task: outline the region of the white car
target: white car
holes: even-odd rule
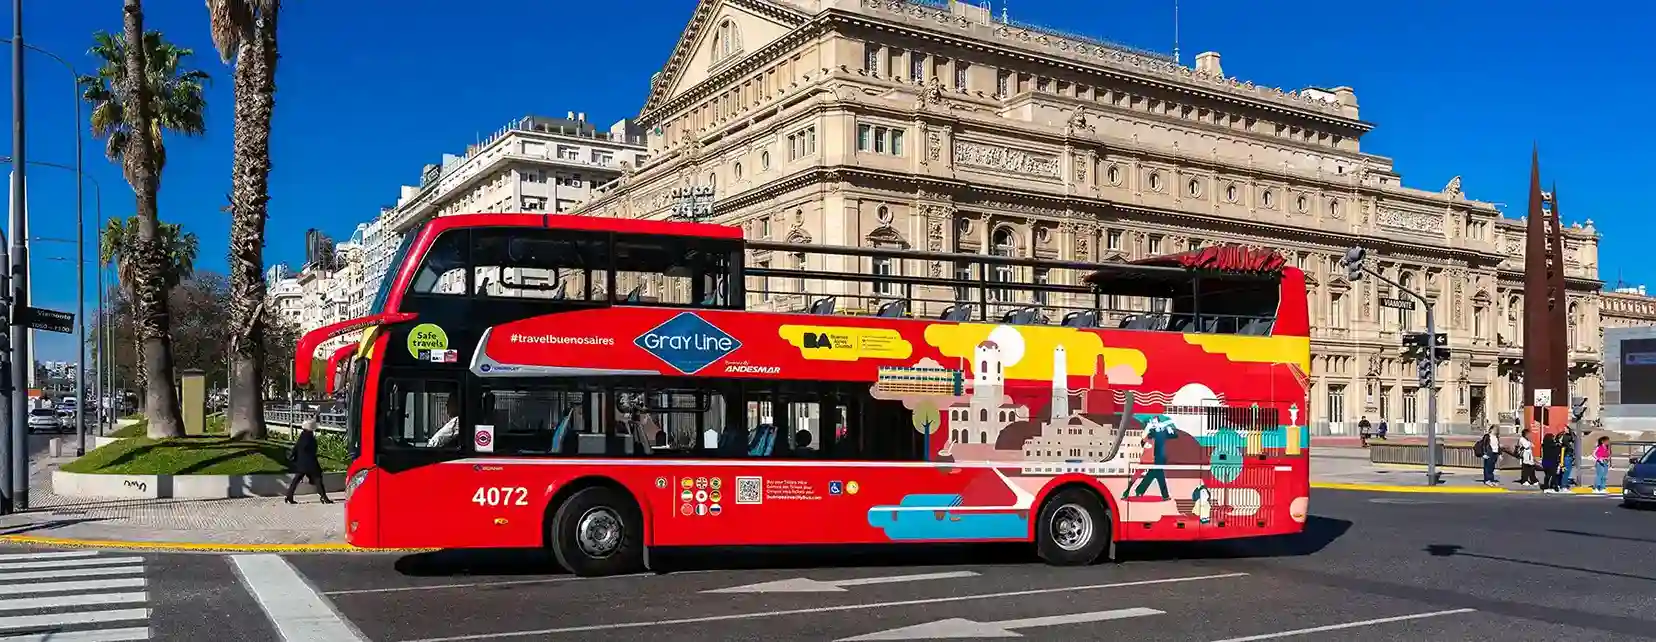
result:
[[[29,431],[60,431],[63,424],[56,410],[49,408],[37,408],[30,411],[28,422]]]

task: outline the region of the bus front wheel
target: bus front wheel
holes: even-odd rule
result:
[[[642,568],[642,516],[637,504],[623,492],[604,486],[593,486],[574,493],[556,511],[550,525],[549,539],[554,555],[561,566],[577,576],[602,576],[632,573]]]
[[[1039,514],[1036,532],[1036,549],[1040,558],[1051,565],[1072,566],[1093,564],[1108,548],[1112,532],[1111,517],[1097,495],[1087,489],[1073,487],[1060,490],[1044,503]]]

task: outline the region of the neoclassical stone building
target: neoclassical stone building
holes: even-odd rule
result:
[[[1374,125],[1361,119],[1352,87],[1283,91],[1226,75],[1218,53],[1202,53],[1190,67],[1162,55],[1000,20],[981,7],[930,0],[702,0],[653,86],[638,119],[647,132],[651,160],[583,207],[585,214],[623,217],[667,218],[674,188],[712,184],[718,193],[713,221],[747,227],[750,238],[831,245],[886,243],[933,251],[995,252],[1091,261],[1127,260],[1223,242],[1276,247],[1309,274],[1314,320],[1311,417],[1340,432],[1364,415],[1412,432],[1426,405],[1412,366],[1398,358],[1401,329],[1423,327],[1424,310],[1403,313],[1377,305],[1390,288],[1369,280],[1349,284],[1336,261],[1348,246],[1363,244],[1381,272],[1435,299],[1440,331],[1449,332],[1456,356],[1440,373],[1440,418],[1460,426],[1497,418],[1519,404],[1522,223],[1465,194],[1458,178],[1437,191],[1406,187],[1389,158],[1361,151],[1360,140]],[[1598,399],[1600,293],[1596,233],[1590,223],[1565,229],[1572,314],[1572,380],[1582,394]],[[753,263],[794,268],[793,257],[754,256]],[[898,270],[941,272],[940,266],[904,265]]]

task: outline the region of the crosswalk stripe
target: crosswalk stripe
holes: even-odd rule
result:
[[[68,612],[32,615],[0,617],[0,631],[22,629],[26,629],[57,625],[102,623],[135,620],[147,620],[150,613],[148,609],[117,609],[115,610]]]
[[[99,551],[70,551],[35,553],[19,554],[0,554],[0,562],[48,559],[66,559],[98,556]]]
[[[0,596],[9,595],[30,595],[34,594],[79,591],[90,591],[129,588],[140,588],[145,586],[146,580],[143,576],[134,578],[120,578],[100,580],[53,582],[16,583],[0,584]]]
[[[38,561],[11,563],[0,563],[0,572],[31,569],[112,566],[127,563],[141,563],[145,559],[141,557],[103,557],[98,558]]]
[[[0,599],[0,611],[57,608],[79,606],[143,603],[147,601],[147,592],[127,592],[119,593],[83,594],[7,599]]]
[[[13,581],[24,580],[74,578],[96,577],[136,573],[143,574],[144,568],[140,563],[135,565],[97,568],[79,568],[57,569],[46,571],[35,571],[8,573],[0,573],[0,586]]]
[[[146,627],[131,627],[131,628],[87,630],[60,632],[55,631],[24,634],[15,636],[0,637],[0,642],[135,642],[150,639],[150,630]]]

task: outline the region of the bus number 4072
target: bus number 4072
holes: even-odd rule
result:
[[[471,501],[481,506],[494,506],[511,505],[524,506],[528,505],[526,487],[486,487],[477,489]]]

